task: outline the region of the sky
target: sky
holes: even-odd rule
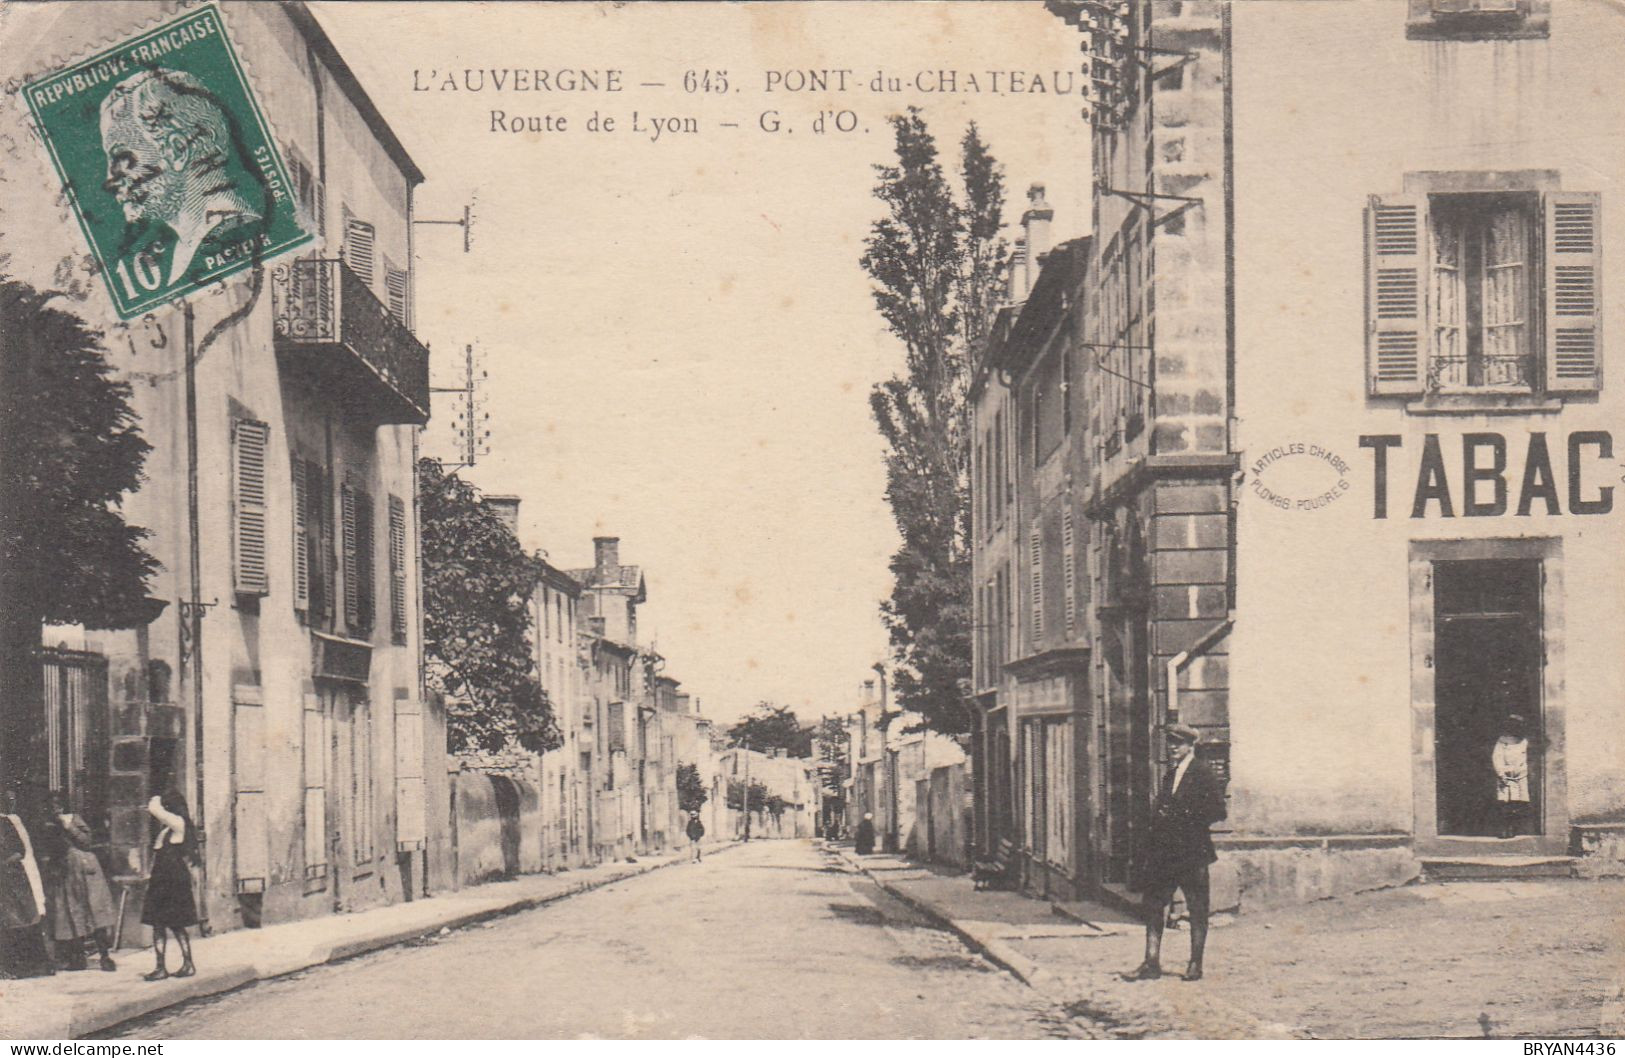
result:
[[[1057,241],[1087,232],[1089,146],[1076,95],[1034,94],[1031,82],[1077,71],[1078,35],[1037,3],[814,3],[800,4],[313,4],[313,10],[428,180],[415,197],[419,219],[453,219],[474,203],[470,253],[456,227],[417,227],[416,328],[434,351],[434,385],[460,385],[464,344],[477,347],[490,451],[462,475],[488,493],[520,496],[520,541],[562,568],[591,566],[593,535],[619,536],[621,561],[642,567],[650,593],[639,626],[708,715],[730,722],[762,699],[790,705],[806,719],[851,708],[872,665],[890,654],[877,606],[889,593],[897,536],[884,495],[884,449],[866,403],[871,386],[900,369],[903,351],[876,312],[859,258],[878,207],[872,166],[892,158],[887,116],[918,104],[951,165],[965,124],[974,119],[1006,171],[1009,223],[1018,222],[1031,182],[1046,184]],[[498,93],[491,70],[557,71],[620,71],[621,92],[515,92],[512,72]],[[450,458],[454,400],[437,396],[427,449]],[[684,92],[686,72],[711,72],[711,91]],[[484,89],[471,92],[463,71],[484,69]],[[542,131],[510,131],[519,116],[537,119]],[[593,116],[616,121],[611,131],[588,131]]]

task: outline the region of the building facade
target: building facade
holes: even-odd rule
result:
[[[172,784],[186,794],[203,843],[199,907],[214,930],[368,907],[434,891],[449,881],[443,714],[425,695],[421,668],[415,459],[418,430],[428,416],[428,351],[412,334],[415,294],[411,247],[412,200],[422,175],[305,5],[223,4],[221,12],[239,53],[253,55],[253,85],[288,163],[303,222],[319,237],[316,250],[271,264],[256,281],[242,276],[180,308],[167,307],[110,334],[106,344],[119,376],[131,382],[142,433],[152,446],[143,486],[123,507],[131,522],[153,531],[147,546],[163,566],[149,588],[164,611],[144,627],[122,632],[47,631],[47,644],[72,635],[81,652],[46,651],[47,676],[95,667],[106,691],[47,698],[47,784],[66,791],[106,844],[114,879],[138,889],[151,845],[146,798]],[[48,289],[80,270],[81,256],[40,261],[40,247],[79,247],[68,213],[53,206],[42,161],[21,150],[11,171],[26,181],[10,186],[3,250],[14,275]],[[36,55],[81,55],[172,13],[174,4],[145,3],[43,11]],[[192,400],[181,361],[185,334],[207,335],[221,325],[196,367]],[[76,286],[93,318],[99,291]],[[17,201],[38,187],[37,203]]]

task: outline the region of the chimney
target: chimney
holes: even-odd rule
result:
[[[598,536],[593,538],[595,549],[595,567],[599,570],[619,567],[618,550],[618,537],[606,536]]]
[[[498,517],[509,530],[518,536],[518,515],[521,498],[515,495],[487,495],[482,499],[486,508]]]
[[[1029,289],[1027,269],[1027,243],[1024,236],[1018,236],[1014,245],[1007,281],[1008,302],[1019,303],[1025,300]]]
[[[1026,262],[1027,286],[1029,293],[1036,284],[1042,265],[1050,250],[1050,223],[1055,212],[1045,199],[1045,186],[1035,182],[1028,190],[1029,207],[1022,217],[1027,253]]]
[[[587,620],[590,633],[596,637],[603,638],[607,635],[606,624],[606,618],[602,616],[589,616]]]

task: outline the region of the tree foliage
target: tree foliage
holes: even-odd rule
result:
[[[98,629],[143,625],[155,615],[147,599],[147,580],[160,566],[143,546],[149,531],[126,523],[120,507],[124,494],[138,489],[149,445],[139,434],[129,384],[116,380],[101,348],[102,336],[73,313],[49,304],[58,296],[10,279],[0,279],[0,421],[6,430],[0,460],[0,565],[7,615],[33,625],[36,641],[40,623],[79,624]]]
[[[128,384],[117,380],[102,351],[102,335],[74,313],[51,304],[60,295],[0,276],[0,531],[0,771],[17,777],[42,765],[44,725],[36,716],[42,702],[39,666],[30,655],[39,646],[43,624],[81,624],[95,629],[144,626],[157,616],[161,607],[147,597],[149,578],[161,567],[144,546],[149,532],[124,520],[122,497],[140,486],[149,445],[140,434]]]
[[[971,673],[970,511],[969,477],[971,357],[992,323],[1006,262],[1006,244],[1000,236],[1004,203],[1003,173],[972,123],[961,138],[957,188],[946,177],[934,137],[916,107],[892,119],[897,164],[876,166],[878,181],[873,193],[886,211],[873,225],[860,263],[873,280],[875,305],[906,352],[903,372],[874,386],[870,407],[887,446],[887,494],[902,541],[890,564],[894,579],[893,595],[882,606],[896,660],[894,684],[899,705],[922,714],[928,727],[954,735],[970,730],[959,686]]]
[[[770,752],[775,749],[783,749],[788,757],[806,758],[811,756],[813,732],[812,726],[802,724],[792,709],[764,701],[757,704],[754,712],[732,726],[728,732],[731,743],[737,746],[748,741],[750,749],[763,752]]]
[[[821,719],[814,732],[819,754],[818,769],[822,791],[827,796],[841,796],[845,780],[850,777],[849,748],[849,738],[844,722],[838,717],[826,716]]]
[[[450,749],[455,752],[500,752],[516,746],[534,753],[556,748],[563,743],[549,701],[538,679],[530,638],[531,623],[529,603],[542,569],[537,559],[525,553],[513,532],[483,504],[477,489],[443,470],[434,460],[424,459],[418,465],[423,565],[425,670],[428,683],[446,698]]]
[[[755,780],[750,780],[748,790],[750,811],[761,811],[766,808],[769,797],[765,783]],[[729,780],[727,785],[726,800],[727,807],[736,811],[743,810],[746,787],[742,780]]]
[[[685,813],[699,811],[708,799],[708,791],[695,763],[679,763],[676,774],[676,781],[679,809]]]

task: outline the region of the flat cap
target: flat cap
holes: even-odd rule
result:
[[[1200,732],[1194,728],[1181,723],[1170,723],[1165,726],[1166,737],[1171,741],[1186,743],[1196,743],[1200,741]]]

